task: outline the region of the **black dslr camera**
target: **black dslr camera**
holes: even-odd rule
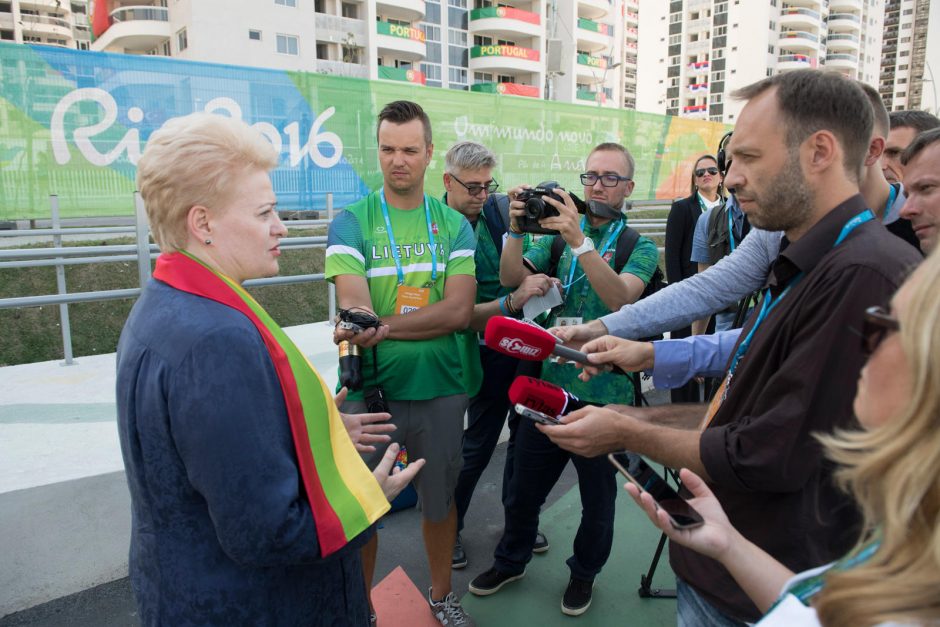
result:
[[[544,228],[539,225],[539,220],[560,215],[556,209],[543,199],[548,196],[559,202],[565,201],[554,191],[562,187],[555,181],[545,181],[532,188],[522,190],[516,197],[516,200],[523,202],[525,206],[525,215],[517,219],[518,226],[524,232],[542,234],[558,235],[558,231]],[[579,213],[584,214],[586,210],[586,204],[574,194],[569,191],[568,193],[577,208]]]

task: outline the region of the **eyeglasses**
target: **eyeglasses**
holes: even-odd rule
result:
[[[695,170],[694,173],[696,177],[700,177],[704,176],[706,172],[713,176],[718,175],[719,171],[717,167],[709,167],[705,168],[700,168]]]
[[[484,185],[477,184],[475,183],[467,184],[463,182],[453,174],[450,174],[451,177],[467,190],[467,192],[472,196],[478,196],[482,190],[489,194],[495,193],[499,187],[499,185],[495,180],[491,180],[490,182]]]
[[[861,334],[862,349],[865,354],[870,356],[875,352],[880,344],[890,332],[895,332],[899,331],[900,327],[898,320],[892,316],[882,307],[878,306],[867,308],[863,318]]]
[[[617,175],[612,173],[600,175],[590,172],[580,174],[580,180],[583,185],[588,186],[594,186],[599,179],[603,187],[615,187],[622,181],[631,181],[631,178]]]

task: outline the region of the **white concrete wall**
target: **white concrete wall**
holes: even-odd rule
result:
[[[637,111],[664,114],[666,109],[668,30],[667,22],[669,3],[662,0],[640,0],[638,38],[636,104]]]

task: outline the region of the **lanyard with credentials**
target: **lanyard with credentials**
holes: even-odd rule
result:
[[[735,237],[733,225],[733,219],[731,206],[727,207],[728,225],[730,247],[730,251],[734,252],[736,246],[735,241]]]
[[[765,289],[760,310],[753,326],[745,338],[738,346],[733,357],[727,374],[711,401],[701,426],[702,429],[706,428],[712,421],[720,406],[727,396],[734,373],[741,359],[748,349],[757,329],[767,317],[772,309],[788,294],[790,290],[803,279],[806,273],[800,272],[793,278],[782,292],[775,298],[771,298],[770,288]],[[874,219],[874,215],[870,209],[866,209],[846,222],[832,248],[837,247],[859,225]]]
[[[381,208],[387,231],[391,251],[396,267],[398,282],[399,287],[404,284],[404,275],[399,253],[396,244],[390,221],[386,198],[384,192],[384,187],[380,191]],[[432,260],[431,279],[430,284],[424,287],[430,287],[436,282],[437,272],[437,261],[435,240],[431,224],[431,220],[427,196],[425,193],[424,198],[424,207],[426,218],[426,223]]]
[[[898,192],[897,188],[893,185],[889,185],[889,197],[886,204],[883,216],[883,219],[889,215],[890,211],[896,200]]]
[[[616,241],[626,222],[621,220],[616,227],[612,227],[610,232],[607,238],[598,251],[598,253],[602,258],[610,247],[612,243]],[[578,281],[585,279],[586,274],[582,273],[580,277],[575,280],[574,275],[579,261],[572,255],[571,263],[566,284],[563,286],[565,299],[567,300],[571,286]],[[580,295],[581,299],[581,303],[579,309],[583,308],[583,303],[589,288],[587,280],[582,286]],[[580,227],[583,233],[586,222],[585,217],[582,217]]]
[[[396,266],[398,285],[394,313],[400,315],[418,310],[428,305],[430,301],[430,289],[436,281],[437,273],[437,259],[435,241],[432,227],[427,195],[424,195],[424,205],[430,250],[432,259],[431,280],[421,287],[413,287],[404,285],[404,274],[399,252],[395,242],[383,187],[380,192],[381,207],[391,250],[392,256]]]

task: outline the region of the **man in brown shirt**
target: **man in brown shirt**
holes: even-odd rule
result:
[[[774,76],[740,90],[736,96],[746,100],[728,150],[733,161],[726,178],[753,226],[786,232],[764,294],[766,313],[752,315],[742,334],[731,372],[707,412],[701,405],[659,407],[642,410],[627,407],[589,408],[568,415],[565,426],[539,428],[561,447],[586,456],[628,448],[674,468],[687,467],[706,478],[727,511],[732,523],[747,537],[797,572],[832,560],[849,550],[858,536],[857,513],[850,500],[831,483],[831,469],[812,433],[853,426],[852,404],[857,378],[864,360],[858,338],[850,329],[860,329],[865,308],[885,303],[920,257],[914,249],[887,232],[866,208],[858,186],[872,126],[872,111],[864,94],[854,82],[836,74],[805,70]],[[678,625],[736,625],[759,618],[759,612],[720,564],[682,547],[671,546],[671,563],[679,579]]]

